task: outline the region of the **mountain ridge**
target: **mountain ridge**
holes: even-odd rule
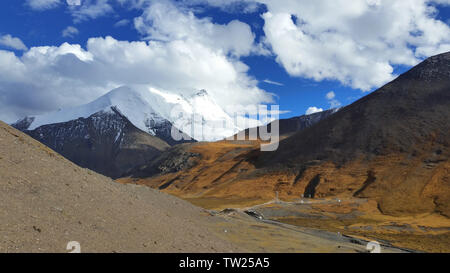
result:
[[[240,132],[236,135],[234,137],[235,140],[241,136],[245,136],[245,140],[249,140],[251,130],[256,131],[256,139],[251,140],[260,140],[260,132],[262,127],[264,126],[268,127],[263,131],[271,132],[273,123],[278,121],[279,136],[281,140],[288,137],[295,133],[305,129],[326,118],[338,112],[341,108],[335,108],[311,114],[307,114],[299,116],[289,118],[285,119],[280,119],[276,121],[271,122],[266,125],[246,129]]]

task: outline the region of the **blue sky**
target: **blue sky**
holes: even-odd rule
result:
[[[339,25],[333,30],[322,20],[318,20],[311,10],[292,1],[279,1],[263,0],[258,3],[238,1],[226,5],[224,1],[172,1],[170,9],[176,9],[182,14],[193,14],[194,18],[182,23],[193,22],[192,30],[203,25],[226,26],[234,20],[240,21],[239,29],[245,29],[243,24],[249,25],[253,36],[252,48],[261,47],[266,51],[257,52],[253,49],[249,52],[234,54],[233,48],[228,51],[212,43],[216,38],[199,39],[199,43],[215,52],[233,64],[242,63],[248,66],[248,71],[243,72],[246,83],[236,83],[241,87],[248,84],[250,78],[258,81],[251,89],[258,88],[263,92],[275,94],[275,103],[280,105],[281,110],[289,110],[283,117],[303,115],[311,107],[326,109],[337,105],[345,106],[374,90],[426,57],[445,51],[449,48],[448,25],[450,14],[447,1],[410,0],[428,9],[433,8],[434,12],[417,10],[405,11],[403,7],[383,9],[384,1],[371,0],[369,7],[377,10],[362,11],[342,6],[343,11],[333,12],[327,8],[327,1],[319,1],[325,18],[330,15],[330,24]],[[161,24],[153,28],[151,14],[144,25],[148,30],[139,29],[134,22],[135,18],[142,17],[154,2],[164,5],[169,1],[146,1],[141,5],[136,5],[136,1],[100,0],[82,1],[82,6],[71,7],[63,0],[2,0],[0,4],[0,37],[8,35],[21,40],[28,49],[19,48],[0,42],[0,50],[14,53],[18,61],[25,63],[21,58],[33,47],[48,46],[59,47],[62,43],[79,44],[85,52],[89,38],[111,36],[117,41],[139,41],[160,40],[158,34],[168,38],[163,43],[173,42],[177,39],[190,39],[167,33],[175,28],[166,22],[168,18],[159,18]],[[51,98],[49,90],[58,85],[45,86],[41,83],[33,92],[33,84],[26,84],[26,90],[16,96],[8,88],[22,85],[20,81],[10,82],[8,76],[0,76],[0,104],[18,104],[0,113],[0,119],[10,120],[25,114],[34,114],[87,102],[104,93],[99,86],[92,86],[97,91],[81,92],[69,100],[63,100],[67,95],[63,94],[41,109],[36,102],[27,104],[22,101],[35,100],[40,96],[47,99]],[[379,17],[385,16],[392,21],[392,25],[380,25],[380,29],[390,35],[375,34],[374,25],[363,26],[373,12],[378,12]],[[396,33],[390,33],[397,20],[393,15],[409,16],[408,26]],[[357,45],[361,49],[354,55],[352,49],[340,50],[340,45]],[[424,18],[435,25],[411,26]],[[76,32],[67,37],[62,34],[67,27],[76,28]],[[93,7],[101,1],[106,9],[93,13]],[[273,32],[284,27],[289,29],[286,35]],[[255,103],[263,102],[262,95],[258,93]],[[286,26],[286,12],[292,19]],[[31,6],[33,1],[37,1],[42,7]],[[80,16],[84,4],[87,15]],[[361,24],[364,30],[357,29],[354,24]],[[241,39],[236,34],[228,39]],[[195,32],[191,35],[202,36],[201,32]],[[346,59],[358,59],[357,64]],[[77,92],[75,86],[72,90],[63,92]],[[77,88],[85,88],[80,82]],[[122,20],[127,23],[115,25]],[[271,13],[271,18],[262,15]],[[359,14],[357,19],[353,18],[355,13]],[[219,94],[217,100],[224,100]],[[225,29],[223,36],[229,35]],[[374,31],[373,38],[368,33]],[[247,92],[244,87],[239,92]],[[327,96],[332,91],[335,96]],[[334,35],[327,38],[330,32]],[[54,67],[49,63],[46,67]],[[38,78],[43,76],[32,74]],[[71,75],[62,75],[66,78]],[[60,80],[51,78],[56,82]],[[384,45],[388,50],[383,50]]]

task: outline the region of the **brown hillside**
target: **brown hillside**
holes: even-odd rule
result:
[[[426,164],[416,159],[408,161],[403,155],[392,155],[388,157],[379,157],[370,162],[356,161],[337,167],[332,163],[312,162],[301,174],[287,168],[279,171],[258,169],[246,159],[258,153],[258,143],[245,145],[228,142],[188,144],[170,155],[174,156],[159,162],[161,174],[146,178],[122,178],[119,182],[146,185],[180,197],[202,207],[210,209],[241,208],[255,207],[260,208],[263,215],[277,221],[350,235],[357,235],[378,240],[386,240],[397,246],[432,252],[446,252],[450,251],[449,186],[449,163],[445,162],[437,164],[430,162]],[[272,205],[277,192],[280,200],[285,201],[278,205]],[[300,196],[309,194],[315,199],[300,200]],[[287,200],[295,203],[283,205]],[[342,201],[337,203],[336,196]]]
[[[374,157],[398,153],[406,154],[412,157],[418,157],[424,154],[431,158],[435,153],[447,160],[450,144],[450,53],[445,53],[428,59],[385,86],[351,105],[344,108],[330,117],[308,128],[281,142],[277,152],[264,154],[259,161],[260,165],[269,166],[279,163],[285,165],[289,163],[299,165],[312,160],[334,161],[337,165],[362,157],[369,160]]]
[[[218,143],[202,143],[186,146],[183,153],[196,156],[188,158],[192,161],[189,166],[173,172],[170,169],[165,173],[147,178],[125,178],[118,181],[142,184],[153,187],[186,199],[215,199],[225,207],[235,204],[247,205],[256,204],[271,200],[275,197],[277,191],[281,200],[295,200],[302,196],[318,198],[337,197],[346,198],[357,197],[375,199],[379,204],[379,210],[385,214],[398,215],[418,214],[429,212],[435,212],[450,217],[450,165],[448,161],[441,161],[439,156],[429,159],[428,164],[424,158],[407,158],[403,155],[393,155],[375,158],[369,162],[362,160],[354,161],[338,167],[333,163],[310,162],[308,167],[299,172],[288,168],[277,171],[273,170],[258,169],[247,160],[251,154],[258,153],[258,144],[242,145],[224,142]],[[318,184],[313,188],[314,183]]]

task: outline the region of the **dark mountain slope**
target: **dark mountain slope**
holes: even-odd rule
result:
[[[110,177],[115,178],[120,177],[135,167],[142,165],[160,155],[162,152],[170,147],[166,142],[156,137],[150,135],[138,129],[125,117],[113,107],[110,111],[97,113],[87,118],[81,118],[67,122],[42,126],[34,130],[30,131],[25,130],[24,132],[46,145],[81,167],[85,167]],[[21,129],[21,123],[17,123],[14,127]]]
[[[448,149],[450,140],[450,53],[446,53],[428,59],[380,89],[313,126],[296,134],[282,142],[277,152],[264,155],[259,162],[266,166],[276,163],[300,163],[312,160],[331,160],[339,164],[359,157],[369,158],[373,156],[399,152],[413,155],[421,149],[433,149],[437,152],[443,149]]]
[[[339,111],[339,109],[331,109],[325,111],[308,115],[304,115],[287,119],[282,119],[278,120],[279,124],[279,134],[281,139],[288,137],[295,133],[303,130],[307,128],[324,119],[325,119]],[[262,127],[253,128],[244,130],[244,131],[239,133],[239,135],[245,134],[247,141],[251,130],[257,129],[257,133],[261,131],[258,129]],[[267,125],[268,132],[271,132],[273,122]],[[259,133],[258,138],[259,140]]]
[[[190,144],[179,145],[168,150],[163,153],[157,158],[145,165],[139,166],[130,172],[129,175],[136,177],[148,177],[159,174],[171,173],[176,172],[194,167],[201,155],[198,153],[193,153],[189,150],[199,146],[215,146],[215,143],[194,143]],[[286,119],[279,120],[279,130],[281,138],[286,137],[311,126],[319,121],[328,117],[337,112],[339,109],[333,109],[318,113]],[[249,149],[258,142],[252,142],[244,143],[242,148],[239,141],[236,142],[234,147],[238,147],[235,152],[235,156]],[[245,134],[247,140],[249,140],[249,131],[253,129],[247,129],[239,133],[239,135]],[[221,148],[223,143],[217,141],[217,146]],[[272,123],[270,123],[267,130],[270,132]],[[221,164],[219,161],[215,164]],[[235,135],[235,141],[236,139],[237,135]]]

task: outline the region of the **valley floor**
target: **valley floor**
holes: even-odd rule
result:
[[[427,252],[450,252],[450,220],[446,215],[448,201],[446,183],[448,177],[446,163],[436,170],[423,168],[423,164],[419,162],[408,169],[402,168],[402,158],[392,158],[375,161],[374,168],[380,171],[380,182],[371,191],[373,196],[381,196],[381,198],[352,197],[359,188],[365,189],[364,182],[368,179],[366,168],[359,163],[338,170],[327,165],[314,167],[305,177],[303,182],[293,182],[297,173],[263,173],[245,160],[257,144],[250,143],[217,142],[219,143],[199,143],[186,148],[188,152],[200,155],[200,160],[192,167],[181,171],[143,178],[128,177],[117,180],[119,183],[144,185],[176,196],[204,209],[219,212],[230,208],[242,213],[249,210],[259,213],[266,220],[285,224],[302,229],[329,232],[335,235],[339,233],[354,238],[362,238],[367,241],[374,240],[396,247]],[[306,183],[315,177],[318,172],[325,177],[316,189],[323,196],[313,199],[298,199],[305,191]],[[400,187],[394,190],[388,187],[378,187],[384,180],[391,181],[393,175],[399,181],[409,169],[412,178],[416,174],[418,179],[409,179],[413,182],[407,190]],[[278,249],[266,248],[267,251],[320,251],[331,252],[342,249],[322,249],[318,246],[309,249],[292,247],[290,240],[286,240],[286,246]],[[269,245],[274,246],[273,241],[278,236],[276,232],[262,233],[263,227],[257,231],[262,237],[255,237],[254,242],[261,240],[260,245]],[[442,209],[434,209],[433,199],[423,197],[423,193],[436,192],[441,194]],[[334,197],[322,197],[333,192],[344,192],[338,199]],[[431,173],[432,181],[426,185],[423,175]],[[235,236],[235,241],[246,237],[251,237],[246,231],[242,231],[245,236]],[[279,199],[290,202],[274,201],[276,191],[280,193]],[[381,208],[377,199],[384,201]],[[172,164],[176,161],[168,160]],[[384,178],[383,174],[390,174]]]
[[[384,215],[379,212],[376,202],[364,199],[355,198],[344,200],[336,199],[300,199],[294,202],[285,202],[274,200],[257,205],[258,200],[221,200],[216,198],[185,199],[196,205],[206,208],[219,211],[229,207],[241,212],[250,211],[263,218],[263,222],[281,223],[307,230],[316,232],[316,234],[327,233],[347,238],[360,239],[364,241],[376,241],[386,245],[409,251],[430,252],[450,252],[450,220],[446,217],[436,214],[424,214],[412,216],[397,217]],[[266,237],[268,241],[274,240],[273,234]]]

